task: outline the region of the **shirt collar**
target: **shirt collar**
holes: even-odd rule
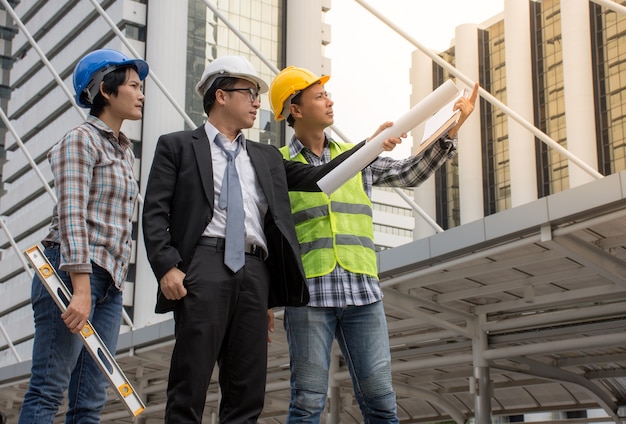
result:
[[[212,143],[219,132],[216,127],[214,127],[209,121],[205,121],[205,131],[210,142]],[[247,145],[246,144],[246,139],[242,131],[240,131],[236,138],[236,142],[241,143],[243,150],[246,150]]]
[[[291,138],[289,145],[289,155],[290,160],[299,154],[302,150],[306,148],[300,140],[294,134]],[[324,147],[325,149],[329,147],[329,143],[334,142],[325,132],[324,134],[325,138]]]
[[[91,125],[97,129],[107,137],[110,141],[115,140],[117,144],[123,148],[129,147],[132,143],[124,133],[120,131],[117,137],[116,137],[114,132],[108,125],[98,118],[92,115],[88,115],[86,121],[87,123]]]

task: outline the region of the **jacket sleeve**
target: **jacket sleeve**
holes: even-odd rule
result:
[[[142,220],[142,226],[148,259],[158,281],[173,267],[179,264],[182,260],[180,253],[172,244],[171,235],[169,230],[170,224],[170,207],[175,191],[178,169],[176,156],[167,138],[161,136],[158,141],[148,180],[144,201]]]

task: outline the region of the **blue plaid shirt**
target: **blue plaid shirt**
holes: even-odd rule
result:
[[[370,199],[373,186],[400,187],[416,187],[426,180],[444,163],[456,154],[456,140],[442,138],[439,143],[435,143],[419,156],[411,156],[405,159],[397,160],[387,157],[379,157],[362,171],[363,188]],[[383,296],[377,278],[368,275],[351,273],[338,265],[330,273],[323,276],[308,278],[307,283],[310,295],[309,307],[339,307],[367,305],[381,300]],[[298,153],[302,153],[308,163],[317,166],[331,162],[329,143],[336,143],[326,135],[325,147],[320,158],[293,136],[289,145],[290,160],[294,158]]]

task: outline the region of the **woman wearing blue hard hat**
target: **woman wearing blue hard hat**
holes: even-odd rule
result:
[[[110,352],[115,353],[122,313],[122,287],[127,273],[131,252],[132,218],[138,192],[138,185],[134,176],[134,155],[131,141],[120,131],[123,121],[141,119],[144,97],[141,84],[149,72],[148,63],[139,59],[129,59],[117,50],[101,49],[87,54],[76,65],[73,76],[76,104],[91,111],[85,122],[69,131],[48,153],[58,201],[54,208],[48,235],[42,241],[47,257],[72,293],[67,309],[62,313],[37,276],[33,279],[31,295],[35,326],[30,383],[20,413],[19,424],[52,423],[67,389],[69,400],[65,423],[100,423],[99,415],[106,402],[108,381],[82,343],[79,333],[89,319]]]

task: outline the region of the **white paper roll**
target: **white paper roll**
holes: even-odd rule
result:
[[[375,159],[378,155],[384,151],[383,146],[384,141],[391,137],[398,137],[402,134],[408,132],[429,118],[437,111],[453,99],[459,92],[452,80],[448,80],[414,106],[405,114],[396,120],[392,126],[383,130],[363,147],[318,181],[318,187],[329,196],[331,194]]]

